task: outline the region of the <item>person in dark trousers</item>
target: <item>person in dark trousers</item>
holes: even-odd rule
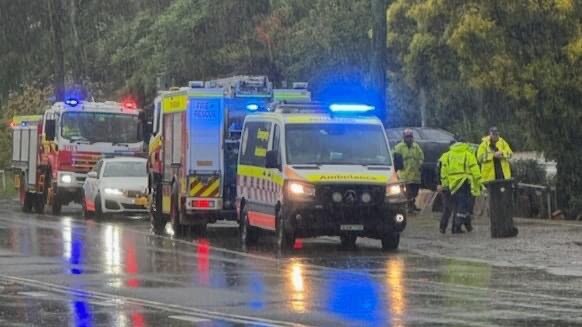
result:
[[[453,203],[451,194],[448,188],[448,182],[446,176],[446,174],[443,170],[443,166],[446,164],[450,150],[446,151],[448,152],[443,153],[439,159],[437,169],[438,180],[437,192],[439,192],[441,196],[442,206],[442,212],[440,222],[440,232],[444,234],[446,231],[450,217],[453,212]],[[451,147],[457,141],[453,140],[450,144]]]
[[[450,149],[445,159],[442,163],[441,174],[441,178],[443,186],[449,189],[454,207],[455,214],[453,220],[452,233],[462,233],[462,227],[464,224],[468,232],[472,231],[471,216],[471,196],[478,196],[481,190],[481,174],[474,154],[466,143],[456,142]]]
[[[421,170],[424,159],[424,154],[421,148],[414,140],[413,131],[407,128],[403,133],[403,141],[395,146],[394,153],[402,157],[404,168],[398,172],[399,179],[406,184],[407,196],[409,203],[409,212],[419,211],[415,204],[416,197],[418,196],[421,182]]]
[[[511,170],[509,160],[513,153],[508,143],[499,135],[499,130],[495,127],[491,127],[489,131],[489,136],[483,138],[482,142],[479,147],[477,153],[477,158],[481,166],[482,182],[485,183],[495,180],[511,179]]]

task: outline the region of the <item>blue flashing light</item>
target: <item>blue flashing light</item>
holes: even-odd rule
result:
[[[373,106],[366,105],[362,104],[331,104],[329,108],[332,112],[341,113],[362,113],[371,111],[375,109]]]
[[[259,109],[259,105],[255,104],[248,104],[246,107],[247,110],[252,111],[257,111]]]
[[[74,98],[69,98],[65,100],[65,104],[66,104],[71,107],[76,107],[81,102],[78,99]]]

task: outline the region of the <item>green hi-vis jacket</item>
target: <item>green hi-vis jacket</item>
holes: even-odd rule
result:
[[[490,148],[491,144],[490,137],[488,136],[483,138],[482,142],[479,147],[477,153],[477,159],[481,166],[482,183],[484,183],[495,180],[494,156],[495,152]],[[503,174],[506,180],[511,178],[511,170],[509,160],[513,153],[509,145],[504,139],[500,137],[496,144],[497,149],[502,153],[502,157],[500,158]]]
[[[398,153],[402,156],[404,163],[404,169],[398,172],[400,181],[407,183],[421,183],[421,168],[424,161],[424,154],[422,150],[418,144],[414,142],[412,144],[409,148],[405,142],[401,142],[395,146],[394,153]]]
[[[481,175],[476,158],[471,149],[470,146],[464,143],[456,143],[451,146],[449,151],[443,154],[439,160],[441,167],[441,185],[445,188],[449,189],[452,194],[456,193],[464,183],[468,180],[471,186],[471,192],[473,196],[479,196],[481,193],[482,184],[481,183]]]

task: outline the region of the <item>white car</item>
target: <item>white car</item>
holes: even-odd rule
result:
[[[148,181],[147,174],[147,160],[142,158],[120,157],[116,158],[109,158],[100,160],[91,172],[89,172],[83,186],[83,197],[82,204],[85,217],[93,215],[98,218],[106,214],[143,214],[148,212],[148,199],[146,194]]]

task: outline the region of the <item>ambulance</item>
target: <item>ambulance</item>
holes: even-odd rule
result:
[[[344,247],[354,247],[358,237],[367,237],[381,240],[383,250],[394,250],[398,248],[401,234],[406,226],[406,199],[404,195],[404,187],[398,180],[391,154],[381,120],[372,115],[374,108],[368,105],[352,104],[293,103],[289,102],[274,104],[269,112],[246,116],[242,133],[237,172],[237,209],[239,214],[240,238],[243,247],[256,243],[264,231],[275,232],[278,250],[292,249],[297,238],[325,236],[339,236]]]

